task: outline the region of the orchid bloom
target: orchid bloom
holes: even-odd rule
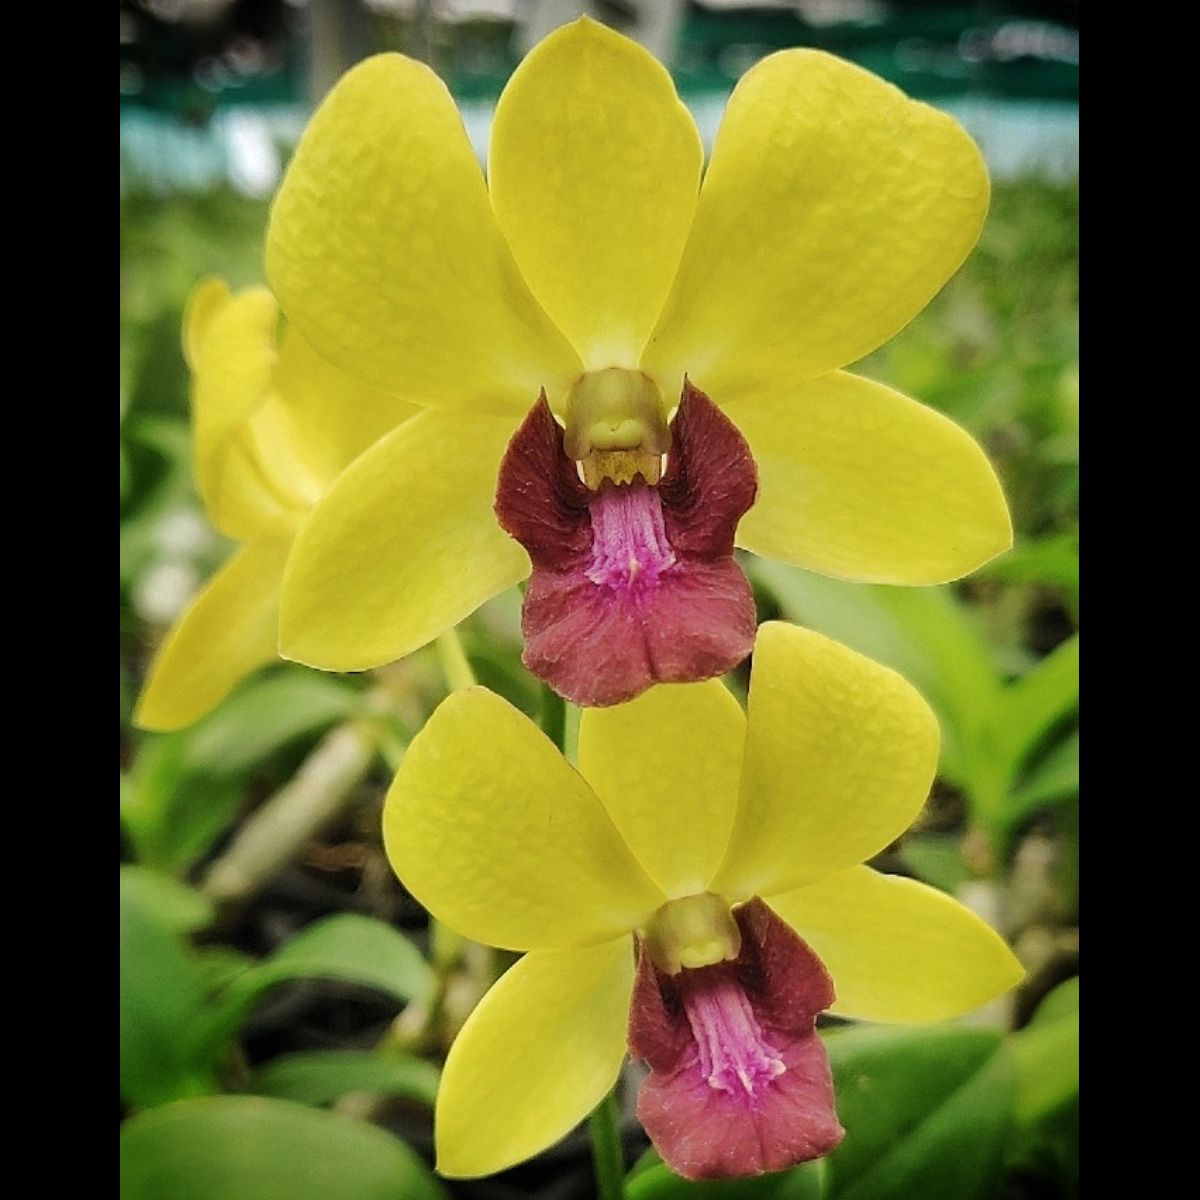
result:
[[[462,1178],[495,1172],[535,1155],[567,1133],[614,1086],[627,1047],[651,1069],[638,1100],[638,1117],[671,1169],[690,1178],[748,1175],[783,1168],[828,1152],[841,1139],[828,1063],[813,1022],[820,1011],[880,1021],[933,1021],[968,1012],[1017,983],[1023,971],[1002,939],[979,918],[940,890],[859,865],[893,841],[918,814],[934,776],[939,740],[935,718],[917,692],[897,674],[816,633],[773,621],[759,628],[746,716],[721,681],[654,687],[629,704],[582,712],[577,773],[529,719],[483,688],[457,691],[438,708],[407,752],[384,806],[384,846],[401,881],[436,918],[477,941],[527,953],[490,989],[450,1049],[437,1101],[435,1131],[440,1172]]]
[[[277,347],[278,306],[270,292],[258,286],[232,295],[225,282],[212,278],[198,285],[190,298],[184,322],[184,353],[190,368],[195,481],[211,521],[224,534],[243,543],[190,603],[158,648],[135,713],[136,723],[146,729],[171,730],[191,724],[216,706],[244,677],[277,657],[279,593],[285,563],[299,525],[342,468],[361,451],[414,412],[414,407],[350,379],[321,359],[290,327]]]
[[[998,480],[977,444],[949,419],[887,387],[841,370],[890,339],[933,297],[975,245],[988,204],[988,179],[978,149],[952,117],[917,102],[863,69],[816,50],[772,53],[742,77],[731,98],[701,187],[702,142],[665,69],[635,43],[585,18],[551,33],[518,66],[495,108],[486,185],[447,89],[426,66],[392,53],[355,66],[328,95],[304,135],[272,208],[266,269],[286,314],[324,357],[368,384],[427,407],[343,473],[297,539],[283,587],[280,634],[283,655],[333,671],[367,669],[411,652],[532,571],[523,607],[526,665],[565,697],[588,706],[627,701],[655,682],[696,681],[732,669],[752,647],[756,617],[749,585],[733,558],[733,545],[839,577],[916,586],[959,578],[1011,545],[1011,524]]]

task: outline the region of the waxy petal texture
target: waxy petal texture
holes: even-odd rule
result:
[[[833,1013],[865,1020],[911,1022],[944,1020],[969,1012],[1020,982],[1024,971],[1004,940],[979,917],[947,894],[909,878],[884,875],[861,865],[769,899],[768,904],[814,948],[833,977],[838,995]]]
[[[543,397],[516,433],[502,462],[495,506],[501,525],[527,548],[535,568],[525,595],[522,617],[525,665],[567,699],[586,706],[605,706],[630,700],[655,682],[692,682],[724,673],[748,655],[754,639],[755,613],[750,586],[732,557],[736,523],[754,500],[757,479],[745,441],[704,395],[688,387],[671,428],[672,441],[667,470],[655,489],[640,483],[602,493],[588,491],[563,449],[563,434]]]
[[[285,576],[280,623],[280,654],[328,670],[363,670],[396,660],[426,644],[528,573],[527,555],[497,525],[490,508],[497,467],[511,432],[511,420],[468,413],[427,410],[401,425],[365,452],[344,472],[314,510],[299,536]]]
[[[735,89],[720,127],[678,276],[641,364],[671,390],[686,371],[721,406],[767,385],[787,386],[856,361],[888,340],[921,310],[963,261],[977,239],[988,205],[987,173],[977,147],[952,117],[905,97],[897,88],[857,66],[817,50],[791,49],[769,55],[744,75]]]
[[[541,386],[558,396],[580,372],[579,359],[530,294],[497,227],[480,170],[448,90],[427,66],[393,53],[367,59],[347,73],[325,99],[306,130],[273,205],[266,247],[267,274],[285,313],[320,354],[369,385],[421,404],[469,406],[482,411],[523,413]]]
[[[491,135],[488,180],[496,216],[529,286],[591,370],[614,366],[634,367],[670,289],[696,205],[703,153],[695,123],[677,96],[668,72],[644,48],[585,17],[550,34],[518,66],[498,101]]]
[[[276,658],[279,585],[292,538],[287,534],[264,535],[237,550],[196,596],[159,647],[134,714],[134,722],[143,729],[166,731],[186,727],[214,707],[247,675]]]
[[[723,857],[735,816],[746,722],[738,702],[718,679],[701,683],[655,686],[625,705],[584,710],[579,727],[579,769],[596,792],[637,859],[657,885],[672,899],[705,891]]]
[[[388,795],[384,812],[384,842],[392,866],[409,891],[437,918],[474,940],[511,949],[559,947],[611,937],[639,926],[665,899],[638,865],[593,792],[537,727],[509,704],[483,688],[455,692],[442,703],[410,745]]]
[[[832,1079],[825,1051],[815,1031],[815,1017],[833,1001],[834,989],[820,961],[802,941],[760,901],[753,901],[735,913],[743,943],[737,960],[669,975],[658,970],[642,949],[631,1010],[629,1037],[631,1051],[652,1069],[638,1097],[638,1117],[664,1160],[676,1173],[691,1179],[738,1177],[780,1170],[825,1154],[840,1142],[844,1132],[836,1118]]]
[[[737,543],[753,552],[837,577],[893,584],[924,585],[950,581],[968,573],[1011,546],[1012,530],[1005,499],[993,467],[970,435],[943,415],[883,385],[842,371],[736,402],[726,412],[749,442],[760,475],[760,498],[738,528]]]
[[[916,689],[898,674],[819,634],[779,622],[768,622],[759,627],[752,669],[740,805],[726,858],[711,888],[730,897],[769,896],[862,862],[885,847],[911,824],[927,797],[935,773],[939,744],[937,720]]]
[[[539,1153],[565,1135],[593,1109],[616,1082],[625,1053],[626,1031],[634,968],[631,940],[626,936],[594,946],[532,952],[519,961],[492,987],[463,1027],[447,1058],[437,1099],[435,1130],[438,1172],[451,1177],[473,1177],[499,1171]]]
[[[283,338],[274,375],[275,390],[284,401],[293,425],[296,450],[324,492],[348,464],[392,429],[425,409],[364,385],[322,359],[294,328],[288,328]]]

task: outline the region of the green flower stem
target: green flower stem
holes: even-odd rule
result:
[[[212,865],[201,884],[201,892],[216,905],[229,908],[249,899],[349,805],[357,786],[370,771],[378,746],[377,732],[371,723],[353,719],[334,728],[311,752],[294,777],[263,804],[243,824],[228,848]]]
[[[565,754],[566,746],[566,705],[564,700],[547,686],[543,684],[541,701],[540,724],[543,731],[559,750]]]
[[[619,1110],[615,1087],[601,1102],[590,1116],[589,1122],[598,1200],[624,1200],[624,1181],[625,1169],[623,1147],[619,1127]],[[567,712],[565,701],[547,686],[543,684],[541,701],[540,722],[543,731],[562,753],[566,754]]]
[[[615,1087],[601,1102],[591,1115],[589,1121],[596,1181],[599,1200],[623,1200],[625,1167],[623,1149],[619,1127],[619,1110]]]
[[[442,671],[448,690],[453,691],[475,686],[477,682],[455,627],[436,638],[436,646]]]

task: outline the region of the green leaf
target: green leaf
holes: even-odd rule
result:
[[[379,920],[356,914],[339,914],[317,922],[298,933],[271,956],[237,977],[211,1005],[197,1037],[215,1053],[216,1047],[233,1037],[248,1012],[267,990],[284,981],[301,978],[335,979],[375,988],[402,1002],[429,1000],[434,984],[432,970],[414,945],[395,929]]]
[[[186,762],[192,769],[201,769],[220,777],[247,771],[276,750],[305,735],[317,733],[361,709],[361,691],[345,681],[305,669],[284,667],[265,677],[251,679],[195,727],[186,750]]]
[[[253,957],[224,944],[216,944],[200,948],[192,954],[193,967],[205,995],[212,996],[224,989],[240,976],[255,967],[256,961]]]
[[[383,1130],[336,1114],[277,1099],[226,1096],[183,1101],[137,1116],[127,1123],[121,1135],[121,1200],[378,1200],[447,1200],[444,1189],[413,1151]]]
[[[183,871],[210,849],[213,843],[234,820],[245,794],[245,777],[253,767],[284,746],[304,736],[316,734],[359,709],[362,693],[350,684],[298,667],[285,667],[265,677],[247,680],[220,706],[188,730],[143,738],[131,771],[122,780],[122,818],[142,863],[170,872]]]
[[[1005,689],[999,714],[1000,745],[1014,772],[1055,724],[1078,707],[1079,691],[1079,635],[1075,634],[1057,647],[1024,676]]]
[[[897,1197],[935,1197],[939,1200],[981,1200],[996,1195],[1003,1175],[1002,1155],[1016,1090],[1013,1062],[998,1031],[944,1024],[917,1029],[869,1027],[834,1032],[825,1038],[835,1081],[839,1117],[848,1133],[829,1159],[833,1200],[893,1200]]]
[[[954,835],[942,834],[914,834],[906,837],[900,845],[899,854],[904,863],[919,879],[952,895],[956,894],[959,886],[970,878],[970,872],[962,857],[959,838]]]
[[[293,1053],[273,1060],[255,1072],[246,1086],[247,1091],[317,1106],[326,1105],[351,1092],[366,1092],[409,1099],[432,1107],[441,1075],[434,1065],[416,1057],[366,1051],[340,1050]]]
[[[167,872],[181,872],[202,855],[234,818],[243,797],[242,781],[193,771],[187,761],[188,732],[145,737],[131,770],[122,777],[121,818],[140,863]]]
[[[149,868],[133,865],[121,865],[120,872],[122,893],[132,898],[141,909],[153,913],[159,923],[173,932],[181,934],[193,932],[209,925],[214,918],[214,910],[208,900],[198,892],[171,876]]]
[[[675,1175],[661,1162],[638,1172],[627,1180],[625,1191],[626,1200],[822,1200],[826,1175],[825,1162],[817,1161],[788,1171],[743,1179],[700,1181],[692,1182]]]
[[[1079,1094],[1079,1044],[1078,977],[1060,985],[1044,999],[1031,1023],[1011,1038],[1018,1074],[1017,1117],[1026,1125],[1040,1121],[1065,1105]]]
[[[1078,1015],[1079,1007],[1079,977],[1075,976],[1058,985],[1042,999],[1030,1024],[1039,1025]]]
[[[1076,533],[1061,533],[1020,541],[1007,553],[985,565],[978,573],[981,577],[1016,583],[1033,583],[1063,588],[1076,600],[1079,590],[1079,539]]]
[[[188,1053],[189,1034],[198,1021],[204,995],[183,947],[167,924],[150,908],[146,892],[122,872],[120,894],[120,1089],[123,1100],[137,1108],[216,1090],[213,1076]]]
[[[1053,804],[1074,799],[1079,795],[1079,730],[1073,730],[1054,749],[1041,759],[1019,787],[1010,794],[1004,808],[1003,817],[1005,825],[1010,828],[1021,823],[1030,814]]]

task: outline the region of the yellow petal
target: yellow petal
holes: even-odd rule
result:
[[[882,385],[848,373],[837,372],[788,388],[736,402],[727,412],[748,441],[758,467],[760,486],[757,502],[738,526],[737,543],[754,552],[838,577],[894,584],[934,584],[962,577],[1012,545],[1012,528],[1004,496],[994,471],[978,444],[950,419]]]
[[[609,938],[637,927],[664,899],[638,866],[592,790],[531,721],[495,694],[478,687],[452,693],[439,707],[410,745],[385,802],[383,829],[386,852],[401,882],[436,918],[474,940],[513,949],[558,947]]]
[[[291,423],[273,393],[278,309],[272,296],[265,288],[249,288],[218,305],[215,289],[202,284],[189,309],[185,332],[192,368],[192,417],[196,484],[212,521],[222,532],[242,540],[273,527],[290,524],[315,496],[313,480],[297,458]]]
[[[859,863],[884,848],[911,824],[926,799],[936,768],[939,738],[935,716],[915,689],[898,674],[817,633],[779,622],[767,622],[759,628],[753,659],[740,802],[730,846],[712,889],[737,898],[771,895]]]
[[[578,358],[529,293],[497,228],[479,167],[448,91],[428,67],[394,53],[368,59],[346,74],[321,105],[300,142],[272,208],[266,248],[267,274],[286,314],[321,355],[371,386],[430,405],[467,404],[483,409],[525,413],[543,385],[554,395],[563,393],[580,371]]]
[[[724,855],[735,815],[746,722],[737,701],[718,679],[701,683],[656,686],[631,702],[612,707],[584,709],[579,728],[579,766],[640,863],[658,886],[672,899],[706,890]]]
[[[792,49],[769,55],[744,75],[732,95],[717,138],[679,273],[643,361],[672,395],[684,372],[719,404],[728,403],[762,382],[798,381],[852,363],[885,342],[919,312],[959,266],[976,242],[989,203],[986,168],[975,144],[950,116],[905,97],[898,89],[859,67],[816,50]]]
[[[189,366],[194,366],[199,346],[213,316],[231,300],[231,291],[224,280],[210,276],[195,286],[186,303],[183,327],[183,347],[185,359]]]
[[[875,1021],[917,1022],[942,1020],[968,1013],[1017,984],[1025,972],[1003,939],[976,914],[945,893],[908,878],[882,875],[866,867],[853,867],[807,886],[768,898],[768,904],[808,942],[831,974],[837,995],[833,1014]]]
[[[243,546],[226,562],[188,606],[158,649],[134,714],[135,724],[145,729],[165,731],[186,727],[213,709],[247,674],[276,659],[279,585],[290,544],[289,536],[266,535]]]
[[[437,1097],[435,1127],[438,1172],[449,1177],[474,1177],[499,1171],[534,1156],[564,1136],[592,1110],[616,1082],[624,1056],[634,967],[631,939],[624,937],[593,947],[531,952],[512,967],[489,991],[461,1030],[448,1055]]]
[[[514,429],[511,419],[429,409],[396,428],[353,462],[314,509],[300,533],[285,574],[280,627],[282,656],[328,670],[363,670],[391,662],[421,647],[529,573],[528,555],[497,524],[492,508],[498,464]]]
[[[285,404],[294,426],[296,449],[324,490],[357,455],[405,420],[423,409],[363,384],[331,365],[313,350],[296,329],[289,327],[283,338],[274,377],[276,390]]]
[[[591,370],[613,366],[634,367],[665,300],[687,236],[698,193],[703,150],[695,123],[677,95],[668,72],[636,43],[585,17],[550,33],[518,66],[498,101],[490,142],[489,184],[496,217],[533,292]]]

